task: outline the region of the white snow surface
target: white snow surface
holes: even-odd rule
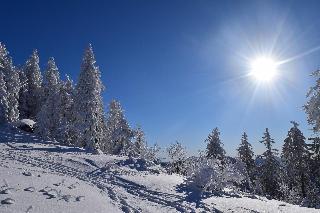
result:
[[[204,194],[185,187],[183,176],[166,174],[160,166],[154,166],[149,169],[143,169],[125,157],[113,156],[101,154],[97,155],[86,153],[83,149],[59,145],[50,141],[45,141],[30,133],[26,133],[15,128],[0,128],[0,213],[70,213],[131,212],[291,212],[320,212],[319,210],[301,207],[274,200],[269,200],[263,197],[244,195],[230,194],[220,195]]]

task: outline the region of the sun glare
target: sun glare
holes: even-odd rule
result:
[[[272,81],[277,73],[277,65],[278,65],[272,58],[266,57],[259,57],[251,61],[250,66],[250,75],[252,75],[257,81],[262,82],[268,82]]]

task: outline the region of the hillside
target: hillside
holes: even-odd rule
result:
[[[59,145],[57,142],[43,141],[31,133],[27,133],[11,127],[0,128],[0,212],[8,213],[63,212],[88,212],[92,213],[107,212],[228,212],[319,212],[319,210],[305,208],[274,200],[269,200],[265,198],[231,194],[217,196],[200,194],[185,187],[183,176],[166,174],[160,166],[154,165],[148,165],[143,161],[108,155],[94,155],[86,153],[83,149]]]

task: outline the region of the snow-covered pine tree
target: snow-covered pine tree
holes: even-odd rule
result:
[[[22,119],[27,118],[27,114],[28,110],[27,103],[28,85],[28,81],[25,73],[23,69],[19,69],[19,75],[20,83],[19,100],[19,105],[18,110],[19,108],[20,119]]]
[[[9,53],[6,48],[1,42],[0,45],[0,70],[4,75],[4,80],[6,83],[7,94],[8,110],[8,114],[7,116],[8,122],[13,122],[18,120],[19,116],[18,104],[20,86],[20,82],[18,73],[13,65],[12,59],[9,55]]]
[[[8,109],[7,92],[6,85],[4,79],[4,75],[0,70],[0,124],[6,123],[8,120],[7,115],[8,117]]]
[[[274,141],[271,137],[268,128],[266,128],[266,130],[263,137],[262,136],[262,141],[259,142],[263,143],[266,147],[267,149],[263,154],[264,161],[260,172],[260,180],[264,193],[272,197],[273,198],[277,198],[278,200],[281,196],[279,188],[280,188],[279,165],[279,163],[276,158],[277,150],[272,148],[272,143],[273,145]]]
[[[254,153],[253,153],[251,144],[248,141],[248,137],[245,131],[242,136],[240,145],[238,149],[237,149],[240,160],[245,164],[246,172],[250,180],[251,184],[253,184],[255,179],[255,170],[256,170],[255,166],[255,162],[253,158],[254,157]]]
[[[145,138],[145,134],[141,127],[140,126],[135,130],[134,131],[134,141],[132,149],[132,152],[133,156],[141,158],[144,158],[145,154],[146,156],[147,148],[147,143]]]
[[[75,89],[74,105],[75,119],[75,130],[78,132],[76,145],[84,147],[89,151],[95,153],[100,146],[103,141],[105,133],[104,112],[103,103],[101,94],[104,88],[100,78],[101,78],[101,74],[98,67],[96,66],[96,62],[93,51],[90,44],[86,50],[85,49],[84,56],[82,62],[80,74],[78,82]]]
[[[320,83],[320,70],[317,70],[310,75],[313,76],[316,78],[317,78],[316,83],[316,85],[310,88],[308,93],[307,94],[307,98],[310,98],[304,106],[304,109],[307,115],[307,120],[309,124],[313,126],[314,133],[315,132],[319,132],[320,130]]]
[[[74,120],[74,113],[73,106],[74,108],[73,102],[74,90],[73,83],[69,76],[66,76],[66,81],[62,83],[60,90],[60,98],[59,103],[61,122],[59,130],[59,135],[58,139],[68,145],[70,145],[74,143],[75,137],[76,132],[74,132],[74,128],[72,127]]]
[[[186,148],[182,146],[183,145],[179,142],[177,141],[173,144],[172,144],[167,148],[168,156],[170,160],[170,165],[169,172],[171,173],[175,173],[185,175],[187,171],[186,160],[187,159],[186,152]]]
[[[47,96],[46,100],[37,116],[37,123],[36,132],[43,137],[54,139],[58,136],[58,129],[60,126],[60,108],[59,104],[60,96],[60,87],[61,85],[59,72],[57,67],[53,58],[50,58],[48,62],[46,71],[45,72],[45,87],[47,91]]]
[[[9,107],[8,118],[9,122],[14,122],[18,120],[19,118],[19,98],[20,84],[19,75],[17,71],[16,71],[14,67],[12,67],[11,73],[9,76],[7,84],[8,102]]]
[[[308,160],[309,154],[307,145],[305,142],[305,138],[301,132],[298,127],[298,123],[291,121],[293,126],[288,132],[287,138],[284,141],[284,143],[281,156],[285,164],[285,169],[287,174],[286,177],[286,181],[288,185],[290,190],[294,189],[298,193],[301,198],[305,197],[307,192],[306,191],[308,183],[309,175],[309,164]]]
[[[109,110],[107,115],[106,126],[106,137],[105,142],[102,147],[103,152],[108,153],[115,154],[119,155],[120,154],[128,155],[132,148],[132,143],[131,141],[133,136],[133,132],[130,127],[126,119],[125,120],[124,112],[119,101],[112,100],[109,105]]]
[[[221,161],[224,163],[225,154],[225,150],[223,148],[223,144],[220,139],[220,133],[218,127],[214,128],[205,141],[207,144],[206,154],[207,158],[213,159],[217,159]]]
[[[320,138],[318,137],[313,137],[315,138],[310,138],[308,139],[312,141],[312,143],[307,144],[310,155],[309,157],[310,165],[311,181],[315,182],[318,186],[320,189]]]
[[[32,54],[25,64],[24,71],[26,75],[27,81],[27,86],[26,103],[27,107],[25,116],[28,118],[35,119],[37,114],[40,110],[43,103],[42,102],[42,96],[43,98],[41,85],[42,83],[42,78],[39,65],[39,58],[37,50],[34,50]]]

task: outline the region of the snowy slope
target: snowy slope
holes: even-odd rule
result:
[[[205,195],[185,187],[183,177],[164,173],[160,167],[156,166],[146,170],[142,168],[139,162],[132,162],[124,157],[104,155],[94,155],[87,153],[82,149],[64,146],[51,142],[41,140],[32,134],[9,128],[1,128],[0,133],[0,213],[22,212],[26,213],[41,212],[88,212],[92,213],[109,212],[230,212],[319,212],[318,210],[305,208],[273,200],[258,197],[227,195],[221,196]]]

